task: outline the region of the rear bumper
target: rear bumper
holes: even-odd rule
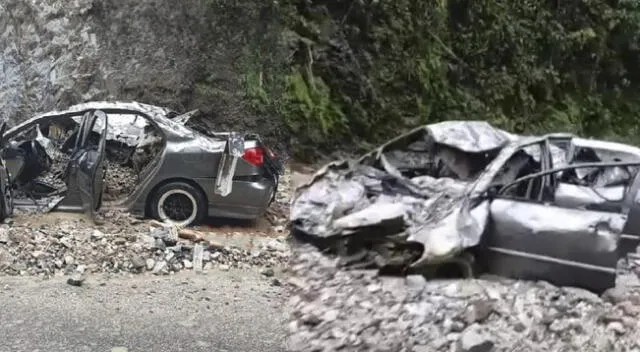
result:
[[[207,193],[208,204],[208,216],[251,220],[258,218],[264,214],[274,197],[275,192],[277,188],[277,184],[272,180],[264,178],[259,181],[233,181],[232,191],[228,196],[223,197],[214,193],[214,180],[211,180],[211,186],[206,188],[212,191]]]

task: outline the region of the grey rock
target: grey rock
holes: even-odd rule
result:
[[[158,275],[163,275],[168,274],[168,266],[166,261],[162,260],[156,262],[154,267],[152,271],[153,274]]]
[[[5,244],[9,242],[10,240],[6,230],[4,229],[0,229],[0,242],[1,244]]]
[[[105,234],[99,230],[95,229],[97,230],[93,230],[90,237],[94,240],[100,240],[104,238],[105,236]]]
[[[192,269],[193,267],[193,263],[190,261],[186,259],[184,261],[183,259],[183,264],[185,269]]]
[[[154,259],[150,258],[147,258],[146,261],[145,266],[146,264],[146,269],[150,271],[154,268],[156,263]]]
[[[481,331],[479,325],[472,325],[467,328],[460,336],[458,347],[458,351],[463,352],[487,352],[492,351],[495,345],[494,341],[486,333]]]
[[[132,255],[131,259],[131,263],[134,269],[141,269],[146,267],[146,261],[139,255]]]
[[[75,260],[73,256],[68,255],[64,257],[64,264],[67,265],[73,265],[75,262]]]
[[[211,252],[207,251],[203,251],[202,255],[202,259],[204,262],[208,262],[211,261]]]
[[[193,266],[195,271],[198,272],[202,272],[203,270],[203,262],[204,248],[201,244],[197,244],[194,246],[193,253]]]
[[[621,322],[615,321],[616,322],[612,322],[607,325],[607,330],[608,330],[612,331],[618,335],[622,335],[626,333],[626,330],[624,326]]]
[[[159,249],[164,251],[166,248],[165,240],[164,242],[161,238],[156,238],[155,243],[155,248]]]
[[[75,273],[70,277],[68,278],[67,283],[70,285],[80,287],[78,286],[82,286],[83,282],[85,281],[85,277],[80,273]]]
[[[275,274],[274,270],[271,268],[263,268],[261,271],[261,273],[263,276],[270,277],[274,276]]]
[[[619,287],[615,287],[607,290],[602,294],[602,298],[607,301],[616,304],[621,302],[625,300],[627,296],[628,293],[623,288]]]
[[[479,300],[470,303],[466,310],[465,319],[468,324],[479,322],[483,322],[485,320],[490,316],[493,311],[493,306],[492,302],[485,300]]]

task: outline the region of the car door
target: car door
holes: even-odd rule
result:
[[[518,188],[518,180],[511,185],[503,188],[495,195],[490,206],[490,220],[487,233],[483,239],[487,266],[489,272],[514,278],[532,280],[545,280],[557,285],[583,287],[599,293],[615,285],[616,269],[619,256],[618,247],[627,215],[621,213],[555,206],[553,199],[515,195],[509,189]],[[544,188],[553,174],[553,170],[548,170],[546,174],[525,178],[521,182],[529,182],[538,179]]]
[[[60,210],[82,211],[92,216],[99,207],[102,199],[106,139],[108,122],[106,114],[99,110],[86,112],[80,124],[68,165],[66,178],[67,192],[59,207]],[[99,125],[97,137],[93,133]]]
[[[12,189],[10,183],[10,176],[4,159],[0,158],[0,201],[2,202],[0,210],[0,220],[2,220],[6,217],[13,215],[13,206],[12,197],[13,199]],[[5,133],[7,129],[7,125],[5,121],[0,121],[0,148],[4,148],[4,140],[2,137]]]

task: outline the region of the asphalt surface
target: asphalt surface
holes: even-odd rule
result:
[[[273,278],[262,277],[258,272],[233,270],[227,271],[214,271],[204,274],[185,273],[168,276],[88,277],[81,288],[68,285],[63,277],[53,279],[0,277],[0,323],[0,352],[107,351],[123,351],[134,352],[145,351],[162,352],[167,351],[211,352],[220,351],[261,352],[284,351],[284,326],[286,317],[283,309],[285,297],[283,288],[272,283]]]

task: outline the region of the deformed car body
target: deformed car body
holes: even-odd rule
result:
[[[482,271],[520,279],[545,280],[559,285],[578,286],[599,292],[615,285],[617,261],[636,249],[640,239],[640,220],[636,219],[640,211],[640,149],[623,144],[579,138],[568,134],[552,134],[536,137],[517,136],[495,128],[482,121],[448,121],[421,127],[389,142],[354,162],[338,161],[326,165],[306,184],[297,189],[292,203],[291,216],[294,236],[338,249],[345,264],[384,268],[397,267],[413,271],[459,263],[463,272]]]
[[[263,143],[258,135],[241,135],[237,133],[213,133],[206,135],[183,125],[189,119],[165,108],[133,102],[90,102],[73,106],[63,111],[54,111],[36,116],[10,129],[3,135],[4,143],[3,156],[7,163],[14,188],[19,189],[23,196],[14,202],[16,207],[42,207],[64,211],[96,211],[103,203],[103,173],[108,177],[107,159],[112,159],[135,169],[137,182],[130,193],[123,198],[106,205],[116,208],[123,208],[138,216],[151,216],[174,225],[185,226],[195,223],[208,216],[248,219],[256,219],[264,213],[274,198],[282,169],[280,161]],[[39,178],[52,168],[52,161],[62,159],[64,186],[56,187]]]

